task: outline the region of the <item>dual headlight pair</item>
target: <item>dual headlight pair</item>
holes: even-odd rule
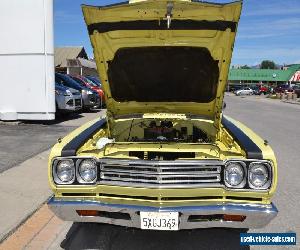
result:
[[[82,159],[78,160],[75,162],[71,159],[65,159],[63,160],[56,160],[53,164],[53,177],[56,184],[73,184],[76,179],[78,183],[87,184],[92,184],[96,182],[97,178],[97,164],[95,160],[91,159]]]
[[[266,162],[252,162],[248,163],[240,161],[230,161],[225,164],[224,175],[224,181],[226,186],[230,188],[235,188],[239,189],[247,187],[246,186],[252,189],[266,189],[270,188],[272,175],[271,174],[272,169],[270,164]],[[88,158],[86,159],[79,159],[76,161],[72,159],[68,159],[56,160],[53,163],[53,177],[56,184],[73,184],[76,179],[78,183],[85,184],[92,184],[96,183],[97,179],[97,162],[93,159]]]
[[[268,189],[271,184],[271,165],[266,162],[251,162],[247,165],[245,162],[235,161],[225,163],[224,176],[225,176],[224,180],[227,187],[234,188],[245,188],[247,184],[249,188],[254,189]]]

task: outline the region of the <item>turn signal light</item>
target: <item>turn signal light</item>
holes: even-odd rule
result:
[[[246,218],[246,216],[240,215],[234,215],[224,214],[223,216],[223,220],[226,221],[230,221],[243,222]]]
[[[76,210],[77,214],[80,216],[98,216],[99,212],[100,211],[94,210]]]

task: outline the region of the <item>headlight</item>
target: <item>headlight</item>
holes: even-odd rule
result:
[[[246,182],[245,175],[245,167],[243,163],[241,162],[228,162],[225,167],[225,182],[226,186],[231,187],[238,188],[242,188],[244,187]]]
[[[70,184],[74,182],[75,178],[75,168],[74,164],[72,160],[63,160],[61,161],[60,161],[55,165],[53,173],[54,177],[54,181],[58,184]]]
[[[67,89],[65,95],[66,96],[72,96],[72,95],[71,91]]]
[[[248,177],[249,185],[251,188],[258,189],[265,189],[269,187],[271,182],[269,174],[269,170],[267,165],[262,163],[251,163],[249,167],[248,173]]]
[[[97,165],[95,161],[91,159],[87,159],[80,162],[78,168],[78,181],[81,183],[93,183],[96,181],[97,177]]]
[[[63,95],[63,93],[61,91],[57,90],[55,90],[55,94],[58,95]]]
[[[90,95],[94,93],[90,90],[84,89],[83,88],[82,93]]]

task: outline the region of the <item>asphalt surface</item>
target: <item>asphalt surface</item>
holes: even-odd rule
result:
[[[279,214],[267,227],[257,230],[251,230],[248,232],[288,232],[293,231],[300,235],[300,217],[299,212],[300,202],[299,198],[300,190],[299,173],[300,135],[299,130],[300,116],[300,105],[283,103],[277,100],[270,100],[263,97],[238,97],[226,95],[226,99],[227,107],[224,113],[246,124],[261,136],[269,141],[277,156],[279,167],[279,179],[277,192],[273,200],[279,210]],[[157,250],[162,249],[182,249],[186,250],[191,249],[250,249],[249,247],[241,247],[239,243],[239,233],[245,230],[212,229],[172,232],[164,232],[146,231],[99,224],[82,224],[74,223],[68,231],[57,237],[61,239],[52,249],[126,249],[153,249]],[[264,246],[259,248],[255,247],[251,247],[251,249],[266,249]],[[273,246],[268,249],[275,249]]]
[[[4,122],[0,122],[0,173],[5,171],[46,150],[51,148],[56,143],[57,139],[64,136],[77,127],[91,119],[93,119],[100,115],[99,110],[96,110],[89,113],[81,114],[66,114],[58,116],[57,120],[53,121],[27,122],[14,123]]]
[[[0,125],[0,155],[1,159],[0,164],[0,173],[30,158],[35,155],[48,149],[55,144],[56,140],[60,137],[64,135],[69,131],[73,129],[72,127],[56,126],[34,125]]]

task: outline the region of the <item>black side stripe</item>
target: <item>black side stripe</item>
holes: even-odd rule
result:
[[[82,4],[81,7],[92,7],[100,9],[105,8],[119,6],[125,5],[129,4],[129,1],[121,1],[123,2],[113,3],[111,4],[98,6],[86,4]]]
[[[86,141],[102,128],[106,125],[106,119],[101,119],[85,130],[78,135],[67,144],[65,146],[62,150],[61,155],[62,157],[75,156],[78,149],[82,146],[83,146]]]
[[[261,150],[245,133],[231,122],[223,116],[222,119],[222,123],[225,128],[230,134],[238,143],[245,152],[248,159],[263,159],[262,151]]]
[[[97,32],[102,33],[119,30],[168,30],[167,24],[167,20],[139,20],[137,21],[128,21],[112,22],[108,22],[96,23],[88,25],[88,30],[90,35],[92,35],[94,31],[99,31]],[[169,30],[213,30],[224,31],[229,28],[231,32],[235,32],[237,24],[236,22],[219,20],[215,21],[199,20],[172,20]]]

